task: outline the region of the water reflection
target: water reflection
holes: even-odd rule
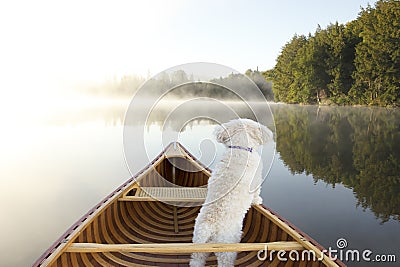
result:
[[[400,114],[399,110],[379,108],[328,107],[285,105],[272,104],[271,108],[273,112],[276,126],[276,136],[277,140],[276,149],[284,163],[291,173],[304,173],[313,175],[315,182],[323,181],[334,186],[339,182],[353,190],[358,200],[358,205],[364,208],[370,208],[383,223],[391,218],[400,220]],[[253,111],[245,104],[241,102],[223,102],[226,106],[230,108],[232,112],[221,112],[221,103],[213,101],[194,101],[189,104],[183,105],[178,101],[169,101],[165,103],[161,102],[154,107],[149,115],[140,114],[125,122],[130,127],[136,127],[138,132],[144,124],[147,132],[145,139],[154,141],[160,132],[184,133],[188,135],[184,141],[190,143],[189,138],[212,138],[211,132],[215,123],[211,118],[218,116],[221,121],[227,121],[237,116],[255,119]],[[129,101],[127,100],[111,102],[107,105],[92,106],[52,117],[48,123],[58,125],[87,123],[100,120],[107,126],[122,126]],[[152,144],[154,156],[158,153],[162,144]],[[266,118],[269,128],[275,129],[271,118]],[[265,104],[261,103],[252,105],[261,109],[265,108]],[[137,161],[138,167],[146,162]],[[175,114],[178,108],[179,117]]]
[[[104,126],[119,126],[123,125],[126,108],[129,103],[129,99],[119,98],[112,99],[91,97],[90,99],[82,98],[77,104],[73,105],[73,100],[68,100],[71,107],[55,109],[42,118],[39,122],[42,126],[63,126],[67,125],[78,126],[86,124],[92,124],[96,122]]]
[[[322,107],[289,106],[285,105],[273,107],[277,131],[277,150],[285,164],[292,173],[301,173],[312,174],[315,181],[322,180],[327,183],[333,185],[341,183],[347,187],[352,188],[360,206],[371,209],[378,218],[383,222],[393,218],[400,221],[400,112],[396,110],[389,110],[378,108]]]
[[[43,122],[44,124],[57,126],[70,125],[80,125],[90,123],[97,121],[109,126],[119,126],[124,124],[130,126],[138,126],[145,125],[149,127],[153,125],[161,126],[165,126],[176,131],[182,130],[182,122],[187,122],[190,120],[195,123],[208,121],[212,123],[208,118],[213,118],[218,117],[223,123],[238,116],[246,118],[262,120],[269,128],[274,129],[273,120],[269,111],[265,112],[266,106],[265,102],[251,102],[251,107],[244,102],[234,101],[220,101],[204,98],[196,98],[188,100],[164,100],[160,101],[150,110],[145,109],[147,102],[155,102],[151,100],[142,99],[143,109],[139,106],[136,110],[139,112],[129,117],[125,117],[128,105],[130,104],[130,99],[118,99],[103,101],[97,104],[85,105],[81,105],[73,109],[63,110],[49,114]],[[256,118],[255,111],[264,111],[267,117],[260,118]]]
[[[333,246],[336,239],[341,236],[348,237],[351,245],[360,248],[373,248],[375,252],[392,252],[399,244],[398,221],[392,220],[380,226],[369,209],[383,221],[391,217],[399,221],[399,190],[400,114],[398,110],[358,108],[323,108],[286,105],[272,105],[276,126],[277,150],[281,157],[274,159],[270,177],[263,186],[265,203],[314,237],[325,246]],[[5,241],[0,244],[0,266],[28,266],[78,218],[129,177],[123,153],[122,135],[124,116],[130,99],[81,105],[64,111],[52,112],[42,124],[31,127],[24,125],[16,129],[10,129],[2,139],[0,158],[0,188],[3,188],[0,200],[3,219],[0,223],[0,233]],[[213,140],[214,121],[198,115],[200,111],[205,115],[213,117],[220,111],[218,106],[208,102],[196,103],[188,107],[181,118],[176,120],[170,116],[171,107],[180,104],[176,102],[170,106],[164,104],[156,107],[148,120],[133,120],[126,126],[142,132],[144,123],[150,154],[157,155],[162,147],[159,138],[161,128],[174,134],[180,133],[179,138],[188,149],[205,163],[211,165],[215,158],[205,152],[220,148],[200,139]],[[241,117],[252,117],[251,111],[242,104],[230,102],[229,106]],[[136,153],[135,160],[139,169],[147,164],[142,154]],[[291,175],[291,172],[312,174],[317,186],[312,186],[311,178],[304,175]],[[362,207],[366,208],[366,212],[358,211],[352,191]],[[230,114],[219,114],[222,120],[230,120]],[[15,257],[15,251],[22,251],[25,257]],[[326,183],[336,185],[334,189],[325,187]],[[270,154],[265,153],[265,167]],[[273,144],[265,149],[274,150]],[[352,189],[343,188],[342,183]],[[9,204],[17,195],[17,200]],[[275,125],[268,125],[273,130]]]

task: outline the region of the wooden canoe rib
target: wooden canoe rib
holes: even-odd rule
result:
[[[234,266],[346,266],[338,260],[334,261],[320,251],[324,249],[315,241],[275,213],[262,205],[252,206],[244,219],[242,243],[236,244],[191,244],[194,223],[207,191],[206,187],[211,171],[205,167],[179,143],[171,144],[145,168],[118,188],[92,209],[66,231],[33,265],[34,267],[43,266],[149,266],[188,266],[191,252],[213,252],[238,251],[238,256]],[[306,259],[293,261],[281,261],[276,255],[268,256],[266,260],[260,261],[257,254],[266,247],[270,250],[298,251],[300,256],[303,250],[313,251],[319,260]],[[207,266],[217,266],[216,258],[212,253],[207,262]]]

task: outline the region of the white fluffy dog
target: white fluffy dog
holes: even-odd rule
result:
[[[193,237],[193,243],[237,243],[241,240],[243,220],[247,212],[252,204],[261,204],[262,200],[260,196],[260,192],[262,163],[259,155],[253,148],[265,143],[272,138],[272,132],[266,127],[250,119],[236,119],[216,127],[215,134],[218,142],[225,144],[228,148],[224,153],[222,160],[218,163],[213,173],[208,182],[208,193],[205,201],[196,220]],[[234,266],[237,252],[221,252],[216,254],[218,262],[218,266]],[[193,267],[204,266],[209,253],[193,253],[189,265]]]

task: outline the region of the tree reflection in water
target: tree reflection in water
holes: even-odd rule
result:
[[[341,183],[353,190],[358,200],[358,204],[364,208],[370,208],[381,221],[385,222],[392,218],[400,221],[400,111],[395,109],[373,108],[301,106],[295,105],[273,105],[273,110],[277,132],[277,150],[282,160],[292,173],[301,173],[312,174],[315,181],[321,180],[333,186],[337,183]]]

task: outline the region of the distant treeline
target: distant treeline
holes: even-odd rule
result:
[[[309,36],[295,35],[283,48],[277,59],[276,67],[263,73],[265,79],[273,81],[273,89],[275,100],[288,103],[327,104],[352,105],[359,104],[363,105],[400,106],[400,0],[378,0],[374,7],[362,8],[357,19],[346,24],[331,24],[325,30],[318,27],[315,33]]]
[[[192,97],[192,96],[239,100],[238,96],[233,93],[231,88],[236,87],[241,87],[244,91],[249,90],[249,94],[252,94],[251,89],[258,88],[267,100],[273,101],[272,82],[268,82],[259,71],[253,71],[249,69],[246,72],[247,77],[241,74],[232,73],[225,77],[214,78],[207,81],[196,80],[192,75],[188,75],[184,70],[178,70],[171,73],[163,72],[152,78],[146,79],[140,76],[134,75],[128,75],[124,76],[119,79],[115,78],[111,81],[96,85],[86,89],[89,93],[125,96],[131,96],[139,90],[146,90],[141,94],[148,95],[152,95],[161,96],[166,90],[170,90],[168,96],[177,98],[184,97]],[[251,83],[248,78],[252,81]]]
[[[132,74],[133,75],[125,75],[119,78],[118,77],[114,77],[103,82],[82,87],[81,90],[86,93],[98,95],[127,96],[132,96],[145,81],[146,79],[140,75],[136,75]]]
[[[221,99],[238,100],[240,99],[234,92],[233,88],[239,88],[243,89],[242,92],[246,92],[247,89],[250,95],[253,89],[258,87],[258,88],[267,100],[273,100],[272,86],[272,82],[267,82],[260,72],[248,70],[246,73],[247,77],[241,74],[236,73],[232,73],[225,77],[214,78],[204,81],[196,80],[192,75],[188,75],[182,70],[178,70],[169,74],[165,72],[158,75],[154,78],[148,80],[143,88],[148,94],[154,95],[158,95],[166,89],[172,89],[168,92],[168,96],[179,98],[182,97],[207,97]],[[252,82],[249,81],[249,77]]]

